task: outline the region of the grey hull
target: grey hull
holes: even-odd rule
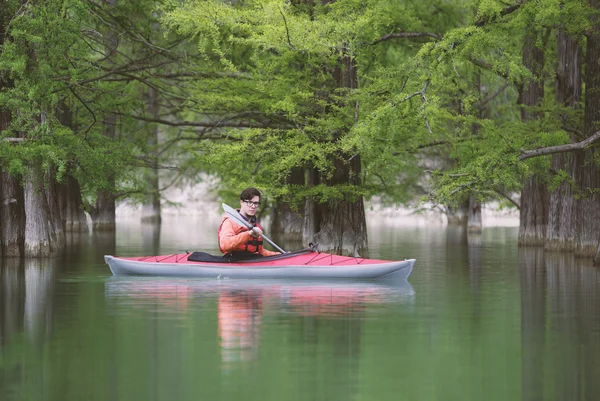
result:
[[[266,278],[270,279],[287,278],[320,279],[334,278],[347,279],[374,278],[393,276],[394,278],[407,279],[410,275],[416,260],[412,259],[373,264],[362,264],[350,266],[314,266],[294,265],[277,267],[255,265],[246,267],[234,266],[222,266],[206,264],[160,263],[128,260],[106,255],[105,260],[114,275],[155,276],[188,277],[219,278]]]

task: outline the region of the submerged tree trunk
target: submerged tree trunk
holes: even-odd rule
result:
[[[315,216],[311,217],[316,231],[313,237],[322,250],[338,254],[345,254],[366,256],[368,242],[367,237],[367,230],[363,196],[354,197],[346,194],[341,198],[332,199],[323,204],[315,205],[314,210]],[[340,151],[331,156],[334,170],[332,177],[320,177],[319,181],[331,187],[340,186],[360,186],[361,160],[358,154],[351,155]],[[332,74],[338,88],[352,90],[357,88],[357,73],[355,60],[349,53],[347,47]],[[338,141],[344,132],[333,132],[333,142]],[[354,123],[357,119],[358,104],[354,104]]]
[[[16,178],[11,176],[7,171],[0,168],[0,253],[4,256],[18,257],[22,255],[24,237],[25,217],[23,191]],[[3,34],[0,35],[0,48],[4,44],[6,28],[13,15],[14,10],[11,10],[6,2],[0,9],[0,30]],[[6,130],[10,125],[12,118],[10,111],[0,109],[0,132]],[[0,75],[0,92],[13,86],[12,82],[3,75]]]
[[[161,210],[158,167],[155,154],[156,149],[158,142],[158,127],[155,123],[150,126],[150,132],[147,138],[148,153],[152,154],[152,165],[146,173],[148,186],[149,188],[147,197],[142,207],[142,222],[157,224],[161,223]],[[156,99],[157,95],[155,88],[148,88],[148,111],[152,118],[159,118],[159,107]]]
[[[303,237],[303,217],[305,205],[301,205],[296,209],[286,202],[278,202],[273,209],[272,215],[271,234],[283,242],[301,242]],[[292,170],[291,174],[287,181],[287,184],[302,186],[306,184],[304,169],[297,168]]]
[[[3,256],[17,257],[22,256],[25,233],[25,202],[22,188],[17,180],[6,172],[0,169],[0,238],[1,242],[0,247]]]
[[[56,249],[62,248],[66,244],[65,230],[64,212],[61,207],[60,197],[61,197],[60,187],[56,179],[56,172],[54,168],[47,169],[44,176],[45,184],[43,187],[46,194],[50,215],[52,232],[51,231],[52,247]]]
[[[91,215],[93,222],[93,231],[114,231],[116,228],[115,218],[116,202],[116,197],[114,193],[115,186],[115,176],[110,176],[107,180],[109,183],[109,189],[100,191],[97,195],[96,203],[92,211]],[[117,120],[116,115],[110,114],[105,117],[104,124],[104,135],[112,139],[116,139],[116,126]],[[107,57],[118,49],[118,38],[117,33],[109,30],[106,34],[106,45],[104,50]],[[106,0],[107,6],[112,7],[116,6],[117,0]]]
[[[559,105],[573,111],[580,107],[582,88],[581,80],[582,62],[582,50],[577,41],[562,30],[556,32],[557,48],[556,100]],[[545,248],[552,250],[568,250],[573,249],[575,236],[574,229],[574,195],[572,184],[564,181],[550,196],[547,234]],[[552,156],[552,172],[566,171],[570,173],[574,170],[571,165],[574,159],[571,154],[558,154]],[[581,128],[577,118],[570,117],[568,110],[560,116],[564,125],[573,128]],[[571,142],[575,142],[579,139],[571,135]]]
[[[575,236],[576,250],[579,255],[586,257],[596,258],[600,244],[600,169],[597,164],[598,152],[598,145],[593,145],[588,149],[575,152],[573,176],[576,184],[581,192],[581,198],[576,200],[576,225]],[[600,63],[600,21],[597,15],[592,16],[593,27],[592,32],[587,38],[585,84],[585,120],[584,131],[587,138],[599,130],[598,124],[600,120]],[[600,11],[600,0],[591,0],[590,4],[595,11]]]
[[[483,228],[482,221],[482,210],[481,204],[473,194],[470,194],[468,200],[468,212],[467,227],[469,232],[473,233],[482,232]],[[482,94],[481,71],[477,68],[475,76],[475,85],[480,97],[483,99]],[[478,109],[478,119],[483,120],[485,116],[490,114],[483,111],[490,106],[480,105]],[[475,136],[479,135],[480,129],[479,124],[474,124],[472,128],[472,135]]]
[[[310,197],[305,200],[304,207],[304,215],[302,231],[302,237],[303,245],[307,246],[311,243],[315,243],[314,237],[317,232],[320,225],[319,216],[316,209],[316,202]],[[319,175],[315,168],[307,168],[305,174],[307,187],[312,187],[319,184]]]
[[[97,195],[95,206],[90,214],[93,221],[93,231],[114,231],[116,227],[115,219],[116,215],[116,197],[112,190],[102,190]],[[115,138],[116,132],[116,115],[110,115],[106,118],[105,125],[105,135],[111,138]],[[113,175],[107,179],[111,189],[115,190],[115,179]]]
[[[543,245],[547,229],[549,194],[547,187],[542,177],[534,175],[525,184],[521,194],[520,223],[519,232],[519,243],[523,245],[530,245],[539,246]],[[531,107],[538,106],[543,98],[544,94],[543,82],[539,77],[542,71],[544,63],[544,57],[543,50],[536,46],[536,35],[530,33],[526,38],[523,50],[523,63],[533,74],[532,80],[525,84],[520,94],[520,103],[523,107],[521,111],[521,120],[525,122],[538,118],[538,113],[530,110]]]
[[[25,227],[24,256],[29,257],[38,257],[49,256],[52,252],[53,234],[52,219],[43,183],[43,172],[39,166],[35,166],[30,168],[26,177],[24,187],[25,211]]]
[[[323,204],[314,205],[315,220],[318,224],[318,230],[314,235],[314,241],[319,244],[321,250],[342,254],[366,256],[368,240],[363,198],[358,196],[355,200],[349,199],[335,199]],[[329,186],[348,184],[359,185],[360,159],[356,156],[348,162],[340,156],[334,163],[336,168],[333,177],[325,182]]]
[[[519,244],[530,246],[543,246],[544,240],[547,229],[548,208],[549,196],[546,185],[536,176],[532,176],[525,184],[521,194],[520,222],[519,233]]]
[[[468,220],[467,226],[469,232],[482,232],[482,211],[481,204],[477,200],[474,195],[470,195],[469,199]]]
[[[93,231],[114,231],[116,228],[115,220],[116,216],[116,203],[114,194],[108,191],[102,191],[98,193],[96,203],[94,208],[90,214],[93,221]],[[114,184],[114,179],[112,181]]]
[[[85,213],[83,207],[83,202],[79,182],[72,176],[68,174],[65,178],[65,182],[59,186],[60,197],[61,201],[61,208],[63,215],[64,223],[66,232],[88,232],[88,225]]]
[[[447,206],[447,224],[450,226],[467,226],[468,222],[469,214],[469,199],[466,199],[458,204],[457,207]]]
[[[329,251],[340,254],[346,254],[366,257],[367,238],[366,223],[363,200],[361,198],[355,202],[341,201],[330,201],[326,204],[317,205],[317,212],[321,217],[322,221],[319,230],[314,237],[316,242],[320,245],[320,249]]]
[[[88,232],[88,226],[83,204],[80,185],[76,178],[72,175],[71,171],[67,171],[64,177],[64,182],[57,183],[58,201],[62,224],[65,232]],[[67,104],[63,103],[57,108],[57,119],[65,126],[73,129],[73,114],[71,109]]]

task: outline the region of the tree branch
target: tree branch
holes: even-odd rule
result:
[[[392,39],[399,38],[408,38],[427,37],[431,37],[438,40],[442,39],[442,36],[434,33],[428,32],[403,32],[399,33],[394,33],[385,35],[379,38],[371,44],[375,44]]]
[[[600,140],[600,131],[596,132],[596,133],[584,140],[579,142],[562,145],[548,147],[532,150],[526,151],[522,151],[518,158],[519,162],[529,158],[548,155],[559,153],[564,153],[583,149],[595,142]]]
[[[494,193],[495,192],[500,195],[506,199],[511,203],[519,210],[520,210],[520,204],[514,200],[507,194],[497,189],[494,189]]]
[[[280,7],[279,9],[280,13],[283,19],[285,28],[286,29],[287,41],[290,48],[291,49],[295,49],[295,48],[291,41],[289,29],[287,23],[287,21],[284,14],[281,9]]]
[[[243,121],[229,121],[207,122],[181,121],[173,121],[157,118],[152,118],[141,116],[128,116],[138,120],[170,126],[177,127],[193,127],[210,128],[210,129],[222,127],[237,128],[270,128],[268,121],[262,124],[258,123]],[[273,127],[276,128],[288,128],[286,127]]]
[[[507,88],[509,87],[509,83],[505,83],[498,91],[481,100],[477,105],[477,107],[482,107],[484,106],[500,94]]]
[[[493,22],[499,18],[503,17],[516,11],[524,4],[526,0],[519,0],[516,4],[509,6],[505,8],[499,13],[488,19],[482,19],[478,20],[473,24],[478,27],[482,27],[491,22]]]
[[[485,62],[486,61],[470,58],[469,57],[469,61],[475,65],[485,70],[491,71],[495,73],[501,77],[508,79],[509,75],[508,73],[503,73],[499,71],[494,70],[493,66],[491,63]]]

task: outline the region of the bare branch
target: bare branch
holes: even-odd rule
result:
[[[505,83],[498,91],[481,100],[477,105],[477,107],[482,107],[484,106],[491,101],[509,87],[509,83]]]
[[[497,189],[493,189],[495,190],[493,191],[500,195],[511,203],[519,210],[520,210],[520,204],[514,200],[507,194]]]
[[[69,88],[69,90],[80,102],[88,111],[91,115],[93,119],[93,120],[88,126],[84,132],[84,136],[88,135],[87,134],[93,126],[97,123],[97,119],[95,113],[80,96],[71,88]]]
[[[210,122],[206,121],[202,122],[186,121],[171,121],[163,119],[140,116],[127,116],[143,121],[177,127],[196,127],[209,128],[211,129],[223,127],[236,128],[267,128],[271,127],[268,120],[264,123],[260,123],[245,121],[227,121],[223,120],[216,122]],[[275,128],[288,128],[286,127],[280,126]]]
[[[548,147],[532,150],[526,151],[522,151],[518,158],[519,162],[529,158],[549,155],[553,154],[570,152],[576,150],[580,150],[585,148],[597,141],[600,140],[600,131],[596,132],[596,133],[584,140],[579,142],[562,145]]]
[[[12,138],[0,138],[1,141],[11,142],[13,143],[17,143],[24,142],[25,140],[25,138],[16,138],[10,137]]]
[[[399,33],[394,33],[385,35],[379,38],[372,43],[375,44],[392,39],[399,38],[408,38],[427,37],[431,37],[438,40],[442,39],[442,36],[434,33],[428,32],[403,32]]]
[[[471,58],[469,58],[469,61],[473,63],[475,65],[485,70],[491,71],[495,73],[501,77],[508,79],[509,75],[510,74],[494,70],[494,68],[492,64],[485,61]]]
[[[526,0],[519,0],[516,4],[509,6],[505,8],[498,14],[489,19],[481,19],[475,22],[474,25],[478,27],[482,27],[488,24],[489,23],[493,22],[499,18],[503,17],[516,11],[524,4]]]
[[[290,37],[289,29],[287,23],[287,21],[284,14],[280,8],[279,10],[284,22],[285,30],[286,28],[287,41],[290,48],[291,49],[295,49],[295,48],[292,43]]]

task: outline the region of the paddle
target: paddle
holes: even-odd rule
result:
[[[249,229],[253,228],[252,224],[248,222],[240,215],[238,211],[227,205],[222,202],[222,207],[229,217],[238,224],[246,227]],[[281,248],[271,240],[263,233],[262,235],[263,239],[273,246],[275,248],[282,253],[288,253]]]

